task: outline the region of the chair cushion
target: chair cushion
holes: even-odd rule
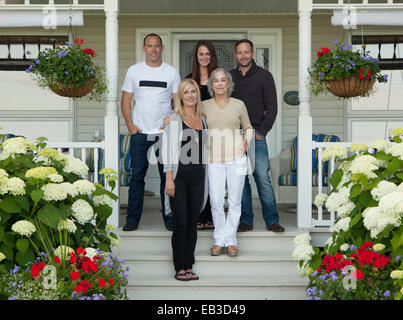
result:
[[[2,143],[8,139],[16,137],[14,136],[16,135],[9,133],[11,134],[0,134],[0,143]]]
[[[290,146],[291,156],[291,160],[290,164],[292,172],[297,172],[298,156],[298,141],[296,136],[292,142]],[[338,136],[334,135],[317,134],[312,134],[312,140],[316,142],[339,142],[340,140]],[[316,150],[312,150],[312,173],[318,173],[318,149],[314,149]],[[323,172],[324,174],[328,172],[328,161],[323,163]]]
[[[297,186],[297,173],[287,173],[289,174],[284,174],[280,176],[279,175],[278,181],[279,185],[286,186]],[[316,173],[312,175],[312,186],[318,186],[318,174]],[[323,175],[322,178],[322,186],[327,186],[327,175]]]

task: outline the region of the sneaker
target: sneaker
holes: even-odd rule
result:
[[[285,230],[282,226],[277,223],[275,223],[269,226],[267,226],[267,230],[269,231],[276,232],[284,232]]]
[[[138,223],[131,222],[127,222],[123,228],[123,231],[133,231],[137,229],[138,227]]]
[[[237,233],[238,232],[244,232],[248,231],[253,230],[253,225],[249,225],[244,223],[240,223],[238,227]]]
[[[166,225],[165,226],[168,231],[174,231],[175,227],[173,222],[168,222],[164,224]]]

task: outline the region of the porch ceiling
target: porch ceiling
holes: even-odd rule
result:
[[[120,0],[120,13],[151,14],[234,14],[279,13],[297,13],[297,0],[225,0],[138,0]]]

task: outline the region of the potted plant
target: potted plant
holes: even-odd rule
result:
[[[311,91],[315,96],[328,91],[334,95],[342,98],[357,97],[359,96],[364,97],[368,96],[376,80],[377,82],[387,82],[387,75],[382,75],[378,63],[379,59],[369,56],[365,49],[364,44],[362,52],[356,51],[352,51],[351,45],[336,40],[332,43],[337,47],[332,52],[328,47],[323,47],[317,51],[317,60],[309,70]]]
[[[74,43],[68,42],[64,44],[58,45],[53,49],[46,49],[40,52],[37,58],[33,59],[29,67],[26,72],[31,74],[38,85],[44,88],[48,87],[54,92],[59,95],[69,97],[82,97],[89,94],[88,99],[100,101],[102,96],[107,90],[106,82],[103,68],[99,64],[94,62],[96,55],[93,49],[80,47],[84,41],[83,39],[75,39]]]
[[[329,181],[333,188],[329,195],[323,194],[317,195],[314,202],[317,207],[325,206],[329,212],[336,212],[336,221],[329,229],[332,234],[323,249],[312,247],[309,234],[300,235],[294,239],[295,248],[292,256],[298,261],[298,268],[301,274],[309,277],[307,297],[317,299],[390,299],[403,300],[403,263],[401,258],[403,254],[403,144],[401,136],[403,128],[395,128],[391,133],[394,143],[387,140],[379,140],[372,143],[369,147],[362,144],[352,145],[349,150],[339,145],[328,147],[324,152],[324,159],[335,158],[340,162],[339,168],[334,171]],[[368,153],[369,148],[373,149],[375,153]]]

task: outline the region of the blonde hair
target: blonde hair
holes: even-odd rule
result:
[[[188,78],[183,80],[182,80],[179,85],[175,103],[175,108],[174,112],[179,115],[180,115],[182,119],[183,119],[185,115],[183,102],[182,100],[184,96],[186,90],[189,86],[193,86],[195,88],[197,95],[196,110],[196,114],[197,116],[201,116],[202,112],[202,105],[200,95],[200,90],[198,85],[195,80],[191,79],[192,78]]]

